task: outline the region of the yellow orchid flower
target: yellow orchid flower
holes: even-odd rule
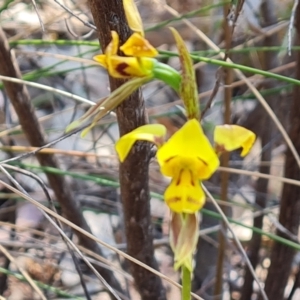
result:
[[[192,213],[200,209],[203,205],[205,201],[205,196],[200,184],[199,180],[207,179],[215,172],[219,165],[219,159],[210,143],[204,133],[199,122],[195,119],[191,119],[166,142],[157,152],[157,158],[163,175],[173,178],[171,183],[165,192],[165,201],[172,211],[177,212]]]
[[[200,184],[199,180],[207,179],[215,172],[219,165],[219,159],[207,138],[204,134],[199,122],[193,119],[186,122],[184,126],[180,129],[166,142],[162,145],[162,140],[166,131],[162,129],[165,126],[156,124],[143,126],[123,136],[116,144],[116,150],[121,161],[124,161],[135,141],[141,139],[153,142],[158,146],[157,154],[157,158],[162,174],[172,178],[171,183],[165,193],[165,201],[172,211],[179,213],[193,213],[199,210],[203,205],[205,201],[205,196]]]
[[[215,127],[214,135],[214,139],[216,147],[217,152],[230,151],[236,150],[242,148],[241,156],[243,157],[247,155],[252,147],[256,138],[255,134],[251,131],[243,127],[236,125],[229,125],[220,125]]]
[[[136,56],[124,57],[117,55],[117,52],[119,48],[119,37],[116,31],[112,31],[112,40],[107,47],[104,54],[95,56],[94,59],[96,61],[100,64],[107,69],[110,75],[116,78],[120,78],[143,77],[151,75],[156,62],[156,60],[149,57],[158,55],[156,49],[151,46],[147,40],[137,34],[133,34],[121,48],[125,51],[125,54],[133,54]]]
[[[254,133],[242,127],[235,125],[216,126],[215,131],[216,152],[205,135],[199,122],[195,119],[191,119],[186,122],[169,140],[163,143],[166,130],[164,126],[159,124],[145,125],[136,129],[120,138],[116,145],[116,150],[122,163],[125,160],[134,143],[138,140],[143,140],[155,143],[158,148],[156,157],[159,164],[161,173],[166,176],[171,178],[171,182],[164,194],[164,199],[171,210],[176,213],[186,213],[191,214],[201,209],[205,201],[205,195],[201,186],[201,181],[210,178],[217,169],[219,165],[218,155],[221,149],[230,151],[243,147],[242,155],[245,156],[249,151],[255,139]]]

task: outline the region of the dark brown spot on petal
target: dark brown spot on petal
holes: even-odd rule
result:
[[[204,160],[199,157],[196,158],[204,164],[204,165],[208,166],[208,165]]]
[[[165,163],[168,163],[169,162],[177,156],[173,156],[171,157],[166,160],[165,159]]]
[[[173,203],[180,202],[181,201],[181,197],[174,197],[172,198],[166,199],[166,201],[169,205],[169,203]]]
[[[179,174],[178,181],[177,179],[176,186],[180,185],[182,173],[183,171],[182,169]]]
[[[200,201],[191,197],[188,197],[187,200],[187,202],[194,204],[199,205]]]
[[[116,68],[116,71],[123,76],[130,77],[130,73],[129,75],[125,70],[129,65],[127,63],[123,62],[123,63],[118,64]]]
[[[190,169],[189,172],[191,177],[190,180],[191,185],[194,186],[195,186],[194,177],[193,178],[193,173]]]

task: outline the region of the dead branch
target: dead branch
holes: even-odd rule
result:
[[[120,165],[120,180],[121,194],[124,211],[125,229],[127,241],[127,248],[128,254],[157,270],[157,263],[154,256],[152,229],[150,214],[150,199],[148,183],[148,168],[150,156],[149,146],[145,143],[138,143],[127,158],[125,162]],[[111,30],[115,30],[119,35],[121,44],[127,40],[131,33],[127,24],[123,8],[122,1],[116,0],[90,0],[89,3],[94,20],[98,30],[99,40],[103,50],[107,46],[111,39]],[[120,135],[124,135],[139,126],[144,125],[147,121],[146,113],[143,99],[140,90],[134,93],[118,107],[117,113]],[[140,293],[143,300],[151,300],[166,299],[165,291],[159,278],[137,265],[131,263],[131,269],[137,288]],[[124,81],[115,79],[110,76],[110,86],[112,91],[121,85]]]
[[[291,270],[292,262],[294,257],[295,251],[291,248],[285,245],[275,242],[270,259],[271,263],[265,285],[265,289],[269,299],[283,299],[285,289]],[[299,226],[300,204],[300,188],[288,184],[284,184],[280,205],[279,223],[294,234],[298,235]],[[300,88],[299,86],[294,86],[292,103],[291,104],[291,110],[290,121],[291,127],[289,131],[290,137],[296,149],[300,154],[300,141],[299,137],[300,127],[300,108],[299,104]],[[299,180],[300,176],[300,171],[290,150],[287,150],[285,168],[285,177]],[[298,3],[296,10],[296,20],[295,24],[296,32],[296,45],[300,45],[300,6]],[[295,53],[297,57],[296,70],[296,78],[300,80],[300,52]],[[282,237],[289,238],[279,230],[277,230],[277,234]]]

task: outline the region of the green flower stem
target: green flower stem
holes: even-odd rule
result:
[[[178,93],[180,89],[181,77],[180,73],[168,65],[160,62],[156,62],[156,63],[153,70],[153,77],[164,82],[168,85],[172,87]]]
[[[228,50],[228,53],[237,53],[246,54],[252,52],[272,52],[283,51],[287,50],[287,47],[281,46],[273,46],[269,47],[263,46],[265,47],[247,47],[240,49],[232,49]],[[207,50],[193,51],[192,50],[191,55],[205,56],[213,55],[217,55],[223,52],[223,53],[227,50],[222,48],[219,50]],[[300,50],[300,46],[293,46],[292,48],[291,46],[291,50]]]
[[[274,73],[269,72],[262,70],[238,64],[226,62],[224,61],[197,56],[191,55],[192,58],[196,60],[204,62],[215,65],[231,68],[238,69],[242,71],[264,76],[264,77],[268,77],[287,82],[297,84],[295,85],[300,85],[300,81],[293,78],[291,78]]]
[[[238,64],[226,62],[221,60],[213,59],[208,58],[195,55],[191,55],[191,58],[196,61],[201,61],[206,63],[215,65],[229,68],[238,69],[244,72],[247,72],[252,73],[257,75],[261,75],[268,78],[273,78],[282,81],[295,84],[296,85],[300,85],[300,80],[298,80],[270,72],[250,67]],[[178,55],[180,54],[169,51],[159,51],[160,54],[167,55],[175,57],[176,57],[180,56]]]
[[[182,268],[182,300],[190,300],[191,298],[191,273],[186,266],[183,265]]]

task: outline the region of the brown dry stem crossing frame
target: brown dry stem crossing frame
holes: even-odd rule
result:
[[[120,171],[119,171],[121,195],[124,214],[125,230],[127,242],[127,253],[133,257],[148,265],[155,269],[158,268],[154,255],[152,228],[150,214],[150,196],[148,182],[148,171],[150,155],[150,148],[146,143],[140,142],[135,145],[124,163],[120,164]],[[129,37],[132,33],[127,24],[123,6],[122,0],[90,0],[88,1],[98,33],[100,44],[103,51],[111,40],[111,30],[116,31],[120,37],[120,43],[123,44]],[[147,119],[144,102],[139,89],[122,103],[116,110],[119,128],[121,136],[146,123]],[[137,288],[143,300],[162,300],[166,299],[165,289],[162,284],[161,279],[138,265],[131,264],[131,269],[135,282]],[[115,79],[110,76],[110,86],[111,92],[124,83],[124,80]]]

